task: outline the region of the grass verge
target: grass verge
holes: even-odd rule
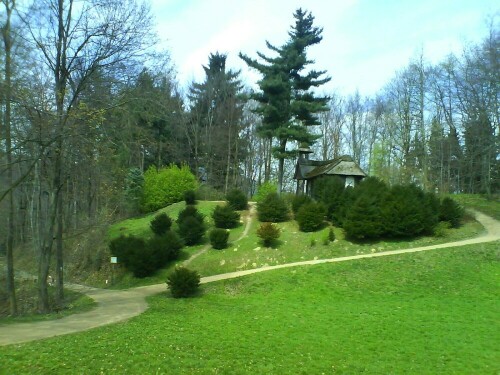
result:
[[[420,374],[449,373],[499,373],[500,357],[497,344],[500,339],[499,306],[499,242],[451,249],[273,271],[233,280],[204,285],[204,295],[196,298],[175,300],[163,294],[149,298],[150,308],[146,313],[127,322],[76,334],[31,343],[0,348],[2,370],[8,373],[120,373],[217,374],[407,373]]]

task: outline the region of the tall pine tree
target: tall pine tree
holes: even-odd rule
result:
[[[252,96],[259,104],[256,112],[262,116],[263,120],[259,132],[262,137],[275,140],[277,145],[273,150],[274,157],[278,159],[278,191],[283,189],[284,159],[295,156],[295,152],[287,149],[287,144],[292,141],[302,144],[311,145],[317,138],[309,132],[307,127],[320,124],[318,117],[319,113],[328,109],[327,104],[328,98],[315,96],[311,89],[320,86],[329,81],[330,77],[324,77],[325,71],[310,70],[305,72],[306,67],[315,61],[307,59],[307,48],[319,43],[322,39],[322,28],[313,26],[314,18],[311,13],[298,8],[294,13],[295,23],[288,33],[289,39],[283,46],[278,47],[266,42],[268,48],[278,56],[269,57],[260,52],[256,52],[262,62],[240,53],[240,57],[252,68],[257,70],[263,77],[258,83],[261,91]]]
[[[206,77],[202,83],[193,83],[190,89],[189,98],[191,102],[189,135],[191,140],[192,150],[194,158],[193,166],[200,178],[208,183],[213,187],[227,191],[229,185],[234,185],[237,178],[239,164],[242,152],[240,145],[239,133],[242,115],[242,110],[245,98],[242,94],[243,86],[239,78],[240,72],[226,69],[227,54],[216,53],[210,54],[208,66],[203,66]]]

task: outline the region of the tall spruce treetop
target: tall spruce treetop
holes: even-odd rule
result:
[[[252,68],[257,70],[263,77],[258,83],[261,91],[252,96],[259,104],[256,112],[263,117],[262,125],[258,131],[262,137],[275,140],[277,145],[273,150],[273,154],[278,160],[278,190],[282,191],[285,159],[295,156],[295,151],[287,150],[287,142],[294,141],[298,143],[311,145],[317,137],[310,133],[306,127],[320,124],[318,113],[328,110],[327,103],[329,98],[315,96],[312,89],[320,86],[329,81],[329,77],[323,76],[327,71],[305,70],[307,66],[315,62],[307,58],[307,48],[321,42],[323,28],[313,26],[314,18],[311,13],[298,8],[294,14],[295,22],[288,33],[289,39],[282,47],[276,47],[266,41],[267,47],[278,56],[269,57],[260,52],[256,52],[261,61],[251,58],[241,52],[239,56]]]

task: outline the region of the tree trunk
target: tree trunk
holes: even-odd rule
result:
[[[13,166],[12,149],[11,126],[11,77],[12,73],[11,68],[11,54],[12,40],[10,31],[10,23],[12,11],[15,5],[15,1],[4,0],[4,4],[6,12],[6,19],[4,27],[2,29],[5,51],[5,118],[5,137],[7,165],[7,183],[9,188],[13,186]],[[17,307],[15,289],[13,250],[15,226],[14,225],[15,216],[14,197],[14,189],[11,189],[8,195],[8,227],[6,255],[7,269],[7,289],[9,304],[9,310],[11,315],[17,315]]]

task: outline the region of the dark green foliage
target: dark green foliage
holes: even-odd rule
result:
[[[262,239],[264,246],[268,247],[272,245],[273,241],[279,238],[280,234],[280,230],[275,224],[268,222],[266,222],[261,224],[256,233],[257,233],[258,237]]]
[[[230,191],[229,191],[226,197],[227,200],[229,205],[231,206],[236,210],[246,210],[248,206],[248,199],[245,193],[239,189],[234,189]]]
[[[196,205],[196,194],[194,190],[188,190],[184,192],[184,198],[186,205]]]
[[[383,207],[383,220],[385,227],[385,234],[391,237],[414,237],[421,234],[426,227],[425,223],[423,193],[420,189],[412,185],[408,186],[403,186],[400,185],[392,187],[384,200]]]
[[[330,242],[334,242],[335,240],[335,234],[333,228],[330,228],[328,234],[328,239]]]
[[[326,212],[324,205],[320,203],[311,202],[302,205],[298,211],[296,217],[296,221],[298,222],[300,230],[304,232],[310,232],[315,231],[319,229],[323,226]]]
[[[435,229],[439,222],[440,202],[436,195],[430,192],[426,192],[428,193],[424,193],[423,203],[424,219],[424,225],[423,234],[428,235],[434,235]]]
[[[342,196],[345,189],[345,182],[338,176],[330,177],[332,176],[326,177],[324,176],[319,178],[314,182],[312,195],[315,200],[324,204],[327,209],[327,217],[333,220],[335,216],[340,217],[339,212],[342,208],[343,203]]]
[[[258,202],[257,207],[258,217],[260,221],[265,222],[281,222],[289,220],[289,212],[288,207],[284,199],[276,193],[269,193],[262,201]]]
[[[126,205],[128,209],[134,213],[140,211],[141,204],[143,195],[144,177],[140,169],[138,168],[131,168],[128,173],[125,183],[125,191]]]
[[[226,248],[228,243],[229,233],[226,229],[219,228],[215,228],[210,231],[209,236],[210,242],[213,248],[216,249],[222,249]]]
[[[109,247],[111,255],[117,257],[118,263],[123,264],[126,268],[130,270],[130,268],[135,259],[136,253],[140,253],[144,250],[145,246],[145,241],[141,238],[132,235],[128,236],[122,236],[121,236],[110,241]]]
[[[160,213],[153,218],[150,223],[150,227],[154,234],[160,236],[164,234],[171,228],[172,222],[171,218],[165,213]]]
[[[174,270],[174,272],[168,276],[166,283],[169,288],[171,293],[174,298],[183,298],[192,296],[196,294],[199,288],[200,282],[200,276],[197,271],[191,270],[183,267],[179,267]]]
[[[303,194],[298,194],[300,195],[294,195],[291,200],[292,213],[293,211],[294,215],[296,215],[302,205],[313,202],[312,198],[307,195]]]
[[[173,231],[170,230],[160,236],[155,236],[147,242],[147,246],[153,255],[157,260],[158,268],[161,268],[169,262],[178,259],[179,254],[180,250],[183,246],[181,238]]]
[[[198,217],[194,216],[188,216],[183,218],[183,220],[178,222],[179,233],[186,245],[191,246],[200,243],[204,235],[206,229],[203,220],[200,221]]]
[[[212,214],[212,216],[214,223],[217,228],[224,228],[226,229],[235,228],[239,223],[240,216],[238,212],[236,212],[232,206],[228,204],[221,206],[216,206]]]
[[[258,102],[258,108],[254,111],[262,116],[262,124],[259,130],[263,137],[277,140],[277,145],[272,152],[278,160],[278,180],[279,190],[282,190],[284,159],[291,157],[292,153],[287,150],[287,143],[291,141],[303,142],[309,145],[313,143],[316,138],[306,127],[319,124],[318,113],[327,110],[328,97],[315,96],[315,89],[331,79],[324,76],[325,71],[318,71],[307,67],[314,61],[307,57],[307,48],[319,43],[322,39],[322,28],[314,26],[314,18],[311,13],[298,9],[294,13],[295,22],[288,34],[289,38],[286,43],[278,47],[268,43],[268,47],[276,57],[267,57],[262,53],[258,53],[261,61],[256,60],[240,53],[240,57],[246,62],[248,66],[257,70],[263,76],[259,83],[260,91],[251,96]]]
[[[350,208],[354,203],[356,199],[356,195],[353,187],[349,187],[345,188],[341,195],[339,199],[339,204],[333,209],[328,211],[328,215],[333,224],[342,227],[345,220],[347,214]]]
[[[141,238],[133,236],[122,236],[111,241],[109,246],[112,255],[117,257],[119,263],[124,265],[126,269],[132,272],[135,277],[143,278],[152,274],[168,262],[178,258],[179,252],[183,245],[177,234],[171,231],[168,231],[162,235],[153,236],[147,243]]]
[[[384,228],[380,204],[381,202],[376,195],[362,194],[348,210],[343,225],[347,238],[358,239],[375,239],[380,237],[384,232]]]
[[[185,218],[189,217],[193,217],[199,221],[199,222],[203,222],[204,220],[204,216],[198,211],[196,207],[192,205],[188,205],[181,211],[180,212],[177,219],[177,223],[179,223],[185,220]]]
[[[152,247],[145,245],[141,251],[137,249],[133,254],[127,269],[133,273],[135,277],[139,278],[143,278],[151,275],[160,268],[160,260],[155,253],[156,249]]]
[[[464,210],[456,201],[449,197],[445,197],[441,202],[439,214],[439,219],[442,221],[446,221],[450,223],[452,227],[456,228],[460,226],[461,220],[464,214]]]

